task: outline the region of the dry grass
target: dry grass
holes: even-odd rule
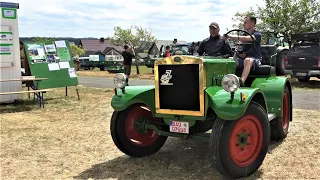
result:
[[[291,78],[290,80],[293,87],[297,89],[310,90],[315,90],[319,91],[320,87],[320,79],[316,78],[317,77],[312,77],[309,82],[300,82],[295,78]]]
[[[139,66],[140,75],[139,73],[139,76],[136,72],[136,66],[132,66],[131,69],[131,76],[129,77],[136,79],[154,79],[154,75],[152,73],[152,69],[145,66]],[[77,71],[77,75],[82,76],[100,77],[114,77],[114,73],[110,73],[107,71],[100,71],[100,69],[98,68],[96,68],[92,70],[83,70]]]
[[[26,99],[19,105],[12,105],[0,106],[1,116],[1,179],[86,179],[90,178],[99,179],[144,179],[148,180],[159,179],[221,179],[219,173],[209,167],[208,156],[208,144],[194,140],[182,140],[174,138],[169,138],[164,147],[156,154],[147,158],[137,159],[130,158],[121,153],[112,142],[109,129],[109,124],[112,111],[110,104],[110,98],[113,92],[106,89],[82,88],[80,92],[81,101],[77,100],[75,91],[69,90],[69,96],[65,97],[63,87],[47,94],[47,99],[45,109],[39,109]],[[262,166],[250,179],[264,178],[269,179],[279,178],[284,179],[312,179],[320,178],[320,158],[319,153],[320,141],[319,137],[320,121],[320,112],[294,109],[294,122],[290,125],[290,133],[287,139],[278,143],[273,142]]]

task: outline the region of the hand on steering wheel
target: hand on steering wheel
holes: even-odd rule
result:
[[[246,54],[254,47],[252,47],[248,50],[245,52],[242,51],[242,46],[242,45],[247,44],[251,44],[255,45],[254,42],[255,39],[254,38],[248,31],[240,29],[234,29],[229,31],[223,35],[222,39],[225,40],[229,38],[229,34],[234,31],[237,32],[238,38],[238,39],[233,41],[235,41],[235,49],[234,51],[232,50],[234,54],[234,58],[235,58],[237,53],[238,55],[240,50],[241,51],[243,52],[242,53]],[[252,41],[247,43],[245,43],[241,42],[239,36],[240,38],[240,32],[241,32],[245,35],[243,36],[249,35],[251,37]]]

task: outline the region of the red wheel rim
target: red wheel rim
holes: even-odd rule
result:
[[[244,167],[248,166],[252,163],[253,163],[259,154],[262,146],[263,138],[263,131],[262,126],[258,118],[252,115],[246,115],[239,120],[234,127],[231,133],[231,134],[229,142],[229,150],[232,161],[238,166],[240,167]]]
[[[283,97],[282,112],[282,121],[283,129],[286,129],[288,125],[289,119],[289,107],[288,94],[286,93],[285,92]]]
[[[157,120],[154,118],[149,108],[142,106],[137,106],[133,108],[132,108],[126,119],[125,126],[125,132],[127,137],[131,142],[132,143],[138,146],[147,146],[151,145],[154,141],[156,141],[159,136],[154,130],[150,129],[147,130],[147,133],[142,133],[137,131],[135,127],[135,123],[140,119],[138,118],[149,117],[149,119]]]

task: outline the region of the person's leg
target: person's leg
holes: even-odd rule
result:
[[[245,58],[243,62],[244,66],[244,67],[241,78],[242,82],[242,83],[246,83],[245,82],[249,74],[253,64],[254,60],[253,58]]]

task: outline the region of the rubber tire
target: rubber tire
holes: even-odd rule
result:
[[[282,50],[280,55],[278,56],[280,57],[276,56],[276,74],[277,76],[281,76],[286,75],[286,70],[284,66],[284,59],[287,55],[289,51],[290,50],[285,49],[283,50]]]
[[[276,141],[281,140],[287,137],[288,132],[289,128],[290,122],[292,119],[292,100],[290,92],[288,87],[286,86],[285,85],[284,94],[285,92],[288,96],[288,105],[289,109],[288,116],[288,124],[286,128],[284,129],[283,130],[282,119],[284,117],[278,117],[274,119],[270,122],[271,132],[271,139]]]
[[[261,105],[255,102],[251,102],[248,107],[244,115],[253,115],[257,117],[260,121],[262,126],[263,132],[263,140],[261,150],[255,161],[248,166],[244,167],[240,167],[235,164],[231,159],[229,151],[229,139],[233,128],[238,121],[239,120],[229,121],[218,118],[214,122],[211,134],[210,149],[210,157],[213,167],[224,176],[234,179],[235,178],[242,178],[250,175],[254,173],[261,165],[264,160],[269,146],[270,140],[270,126],[266,111],[265,111]]]
[[[118,149],[127,155],[133,157],[138,157],[138,158],[142,157],[149,156],[159,151],[166,141],[168,137],[166,136],[159,136],[157,140],[152,144],[146,147],[137,146],[132,143],[127,137],[125,133],[125,125],[126,119],[130,112],[134,107],[139,105],[133,105],[122,111],[115,111],[112,116],[110,126],[110,130],[112,138],[114,142]]]

